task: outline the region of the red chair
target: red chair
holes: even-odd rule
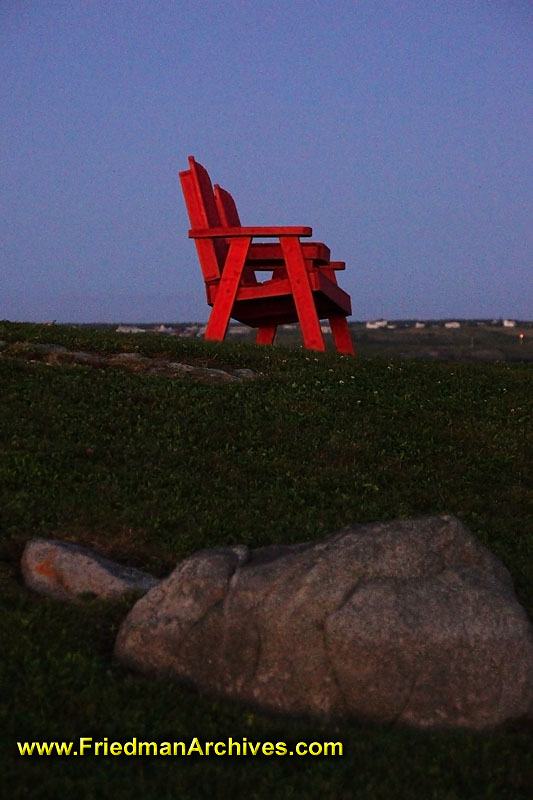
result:
[[[190,156],[188,170],[179,173],[191,227],[189,238],[194,238],[206,288],[207,302],[212,308],[205,335],[206,339],[223,341],[231,317],[258,330],[256,341],[260,344],[273,344],[278,325],[299,322],[305,348],[324,351],[325,347],[319,320],[328,318],[337,352],[353,355],[354,350],[346,318],[351,314],[350,296],[337,285],[335,270],[344,269],[344,262],[330,262],[330,250],[322,243],[300,241],[300,237],[310,237],[312,232],[310,227],[246,227],[241,224],[236,206],[231,194],[217,185],[214,191],[207,171]],[[258,282],[255,272],[272,270],[272,278]],[[277,242],[253,242],[257,238],[275,238]]]

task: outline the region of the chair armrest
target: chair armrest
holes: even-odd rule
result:
[[[328,270],[326,269],[337,270],[344,270],[346,266],[345,262],[337,261],[332,261],[328,263],[323,265],[319,265],[316,269],[323,270],[321,269]]]
[[[278,238],[281,236],[306,237],[312,236],[312,228],[308,227],[217,227],[209,229],[191,229],[188,234],[189,238],[199,239],[208,238],[224,238],[247,237],[272,238]]]

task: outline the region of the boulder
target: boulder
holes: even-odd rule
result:
[[[167,367],[173,372],[189,374],[192,378],[207,379],[210,381],[235,381],[241,379],[237,375],[238,370],[233,374],[221,369],[190,365],[179,362],[170,362]]]
[[[257,377],[257,374],[253,370],[246,368],[241,368],[233,370],[233,374],[237,377],[241,379],[251,380]]]
[[[456,518],[443,516],[348,527],[322,541],[250,550],[243,546],[208,549],[192,555],[134,605],[119,630],[114,653],[123,664],[148,674],[175,677],[200,689],[279,712],[334,718],[350,717],[384,723],[401,723],[420,728],[489,729],[533,714],[533,628],[516,598],[508,571]]]
[[[34,539],[27,543],[22,557],[21,568],[25,583],[30,588],[39,593],[63,600],[75,600],[80,594],[89,593],[101,598],[117,597],[133,591],[143,593],[157,585],[158,580],[152,576],[135,568],[122,566],[93,552],[86,548],[70,543],[56,540]]]

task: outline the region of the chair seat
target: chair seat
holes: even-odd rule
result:
[[[251,327],[260,327],[266,324],[288,324],[298,322],[299,320],[293,296],[288,278],[274,278],[256,286],[241,286],[237,292],[231,314],[232,318]],[[351,314],[351,297],[325,275],[314,272],[309,274],[309,279],[317,313],[318,319],[328,319],[334,315],[343,314],[347,316]],[[211,307],[215,303],[220,284],[214,283],[207,286],[207,301]]]

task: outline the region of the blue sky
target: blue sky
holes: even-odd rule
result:
[[[327,243],[335,259],[347,261],[339,283],[352,295],[353,319],[389,318],[492,317],[533,318],[532,163],[533,6],[529,0],[239,0],[64,0],[1,0],[0,11],[0,319],[61,322],[206,320],[209,312],[177,174],[192,153],[235,196],[244,225],[311,225],[314,239]]]

